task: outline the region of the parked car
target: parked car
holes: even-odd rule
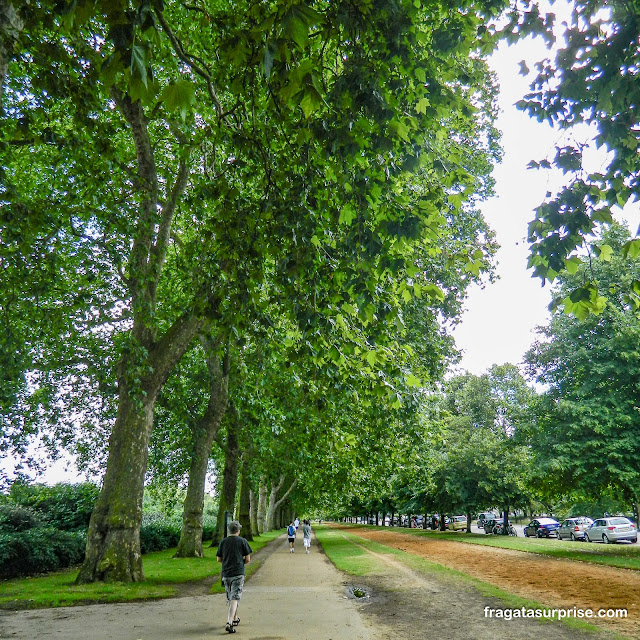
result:
[[[580,540],[585,540],[585,530],[593,523],[593,519],[583,516],[578,517],[566,518],[557,531],[557,536],[561,541],[564,537],[573,541]]]
[[[483,512],[478,514],[477,520],[477,524],[478,528],[483,528],[486,521],[489,520],[498,518],[498,515],[492,512]]]
[[[467,517],[463,515],[460,516],[454,516],[451,520],[449,524],[449,529],[453,531],[460,530],[467,530]]]
[[[501,525],[503,522],[503,518],[494,517],[484,521],[483,528],[485,533],[489,534],[493,533],[493,529],[498,525]]]
[[[552,534],[557,536],[557,531],[560,525],[554,518],[542,517],[532,520],[524,529],[524,537],[550,537]]]
[[[637,527],[632,521],[625,517],[610,517],[598,519],[585,530],[585,538],[587,542],[601,541],[606,544],[613,543],[623,540],[627,540],[634,543],[637,542],[638,536]]]

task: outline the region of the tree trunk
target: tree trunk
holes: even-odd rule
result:
[[[504,508],[503,517],[503,535],[508,535],[509,533],[509,524],[508,516],[509,510],[508,506]]]
[[[230,417],[227,432],[227,436],[225,446],[225,461],[216,527],[211,546],[216,547],[222,539],[228,535],[225,529],[225,510],[233,514],[235,506],[237,489],[239,458],[239,451],[238,434],[240,426],[236,414]]]
[[[251,488],[249,492],[250,502],[250,516],[251,526],[252,532],[254,536],[259,536],[258,528],[257,511],[257,497],[254,491]]]
[[[426,530],[427,528],[427,522],[428,520],[426,512],[425,514],[424,512],[422,526],[423,530]]]
[[[443,512],[440,516],[440,531],[444,532],[445,531],[446,531],[445,515]]]
[[[3,116],[3,92],[10,59],[15,45],[24,26],[12,3],[5,0],[0,0],[0,116]]]
[[[467,520],[466,532],[469,533],[471,533],[471,512],[468,511],[466,514]]]
[[[202,541],[204,496],[207,469],[213,442],[217,435],[228,401],[229,354],[227,349],[222,362],[216,351],[219,344],[206,335],[201,335],[201,342],[205,352],[205,357],[210,379],[209,403],[205,413],[192,430],[193,444],[187,492],[184,503],[182,530],[175,557],[203,557]]]
[[[240,487],[238,519],[242,527],[242,536],[249,541],[253,540],[252,524],[250,514],[250,492],[249,465],[244,455],[242,461],[242,471]]]
[[[144,579],[141,559],[139,535],[142,515],[143,486],[156,398],[175,364],[179,361],[203,325],[203,320],[188,312],[176,319],[163,336],[158,340],[156,316],[157,289],[170,241],[172,221],[189,179],[189,152],[180,157],[174,183],[161,193],[154,154],[154,146],[148,132],[148,121],[142,103],[112,86],[110,94],[128,125],[136,153],[138,217],[129,255],[127,283],[131,299],[130,305],[133,321],[128,340],[123,345],[118,367],[119,402],[116,420],[109,441],[109,454],[102,488],[90,520],[85,557],[76,582],[87,583],[98,581],[139,581]]]
[[[153,413],[157,395],[174,365],[184,353],[200,328],[201,321],[186,317],[175,323],[160,342],[148,350],[148,355],[141,359],[151,373],[140,382],[140,388],[133,391],[127,383],[128,370],[136,364],[125,358],[119,368],[119,403],[117,416],[109,442],[109,454],[102,488],[90,520],[84,561],[75,583],[84,584],[97,581],[114,582],[135,582],[144,580],[141,557],[139,536],[142,517],[142,503],[150,434],[153,426]]]
[[[297,484],[297,479],[295,479],[283,496],[277,500],[277,496],[284,483],[285,477],[281,476],[277,485],[272,483],[267,510],[266,523],[266,531],[274,530],[276,509],[283,503]]]
[[[258,502],[257,511],[257,519],[258,529],[259,533],[263,533],[267,530],[266,527],[267,495],[268,490],[265,484],[261,483],[259,486]]]

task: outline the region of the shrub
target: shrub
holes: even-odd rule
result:
[[[6,532],[0,532],[0,577],[5,578],[33,575],[68,567],[80,563],[84,558],[86,539],[85,534],[78,532],[68,532],[46,527],[39,527],[22,531]]]
[[[217,518],[216,516],[204,515],[203,520],[203,533],[202,540],[211,540],[213,537],[216,528]]]
[[[86,528],[99,493],[99,488],[91,483],[82,483],[76,484],[60,483],[51,487],[40,484],[27,484],[23,482],[15,482],[12,486],[10,492],[10,500],[19,505],[30,508],[40,514],[51,526],[64,531],[71,531]]]
[[[42,521],[38,514],[33,510],[25,507],[4,503],[0,503],[0,532],[9,532],[24,531],[35,527],[42,526]]]
[[[176,518],[171,518],[158,513],[153,513],[149,514],[144,514],[140,534],[141,553],[144,554],[154,551],[158,551],[177,546],[180,537],[181,527],[181,522]]]

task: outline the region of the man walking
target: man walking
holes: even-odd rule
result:
[[[222,581],[224,585],[228,604],[228,617],[225,629],[227,633],[235,633],[240,620],[237,616],[237,611],[242,594],[245,577],[245,564],[249,563],[252,550],[246,539],[240,536],[241,524],[236,521],[231,521],[228,526],[229,535],[220,542],[217,551],[217,561],[222,563]]]

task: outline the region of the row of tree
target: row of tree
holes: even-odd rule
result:
[[[506,391],[496,390],[486,415],[462,399],[487,382],[463,379],[440,400],[434,392],[455,352],[446,330],[458,315],[467,287],[488,271],[495,245],[475,205],[492,191],[491,167],[499,157],[495,127],[495,84],[484,60],[497,41],[493,26],[508,4],[500,0],[452,3],[381,0],[374,2],[164,2],[126,0],[22,3],[0,0],[1,267],[0,316],[2,448],[20,455],[35,435],[54,451],[69,446],[85,465],[105,466],[102,489],[89,526],[86,557],[78,581],[143,579],[139,537],[145,477],[188,481],[180,554],[198,554],[205,476],[213,452],[224,513],[239,499],[240,516],[255,514],[254,528],[274,526],[288,499],[300,510],[313,499],[335,506],[364,492],[386,500],[398,485],[416,501],[437,500],[464,509],[483,499],[505,505],[520,501],[522,460],[574,410],[553,398],[552,378],[581,407],[584,389],[572,371],[548,373],[546,404],[530,428],[521,427]],[[580,148],[560,147],[553,162],[575,178],[570,187],[540,209],[531,229],[532,265],[543,279],[571,271],[557,302],[580,316],[609,309],[605,291],[593,275],[593,260],[612,258],[616,244],[596,241],[586,261],[579,244],[635,193],[638,135],[635,101],[638,17],[631,5],[614,3],[600,28],[594,3],[578,1],[557,61],[542,64],[531,95],[520,105],[534,115],[571,126],[593,120],[613,157],[602,173],[584,176]],[[589,472],[606,453],[608,469],[635,452],[635,408],[619,434],[610,402],[610,431],[624,440],[615,451],[596,447],[588,457],[575,456],[569,440],[556,474],[539,474],[566,486],[582,475],[573,458],[587,459]],[[512,12],[504,37],[552,33],[553,19],[526,3]],[[640,289],[615,279],[621,290],[620,322],[634,324],[625,313]],[[621,490],[637,481],[630,463],[613,484]],[[585,418],[583,432],[601,443],[601,426]],[[634,258],[640,244],[626,238],[620,251]],[[506,368],[503,375],[520,388],[515,372]],[[609,476],[593,473],[594,488]]]
[[[467,374],[450,378],[423,409],[422,419],[408,439],[392,437],[397,451],[383,475],[374,464],[365,486],[350,495],[330,513],[337,517],[374,514],[414,513],[467,514],[469,523],[478,512],[497,506],[502,512],[517,509],[567,515],[572,505],[601,504],[606,497],[606,510],[634,513],[637,522],[640,497],[640,417],[637,405],[640,392],[640,361],[638,355],[640,320],[629,302],[628,292],[640,275],[640,261],[621,255],[622,248],[631,236],[623,225],[613,225],[600,240],[600,256],[558,279],[555,293],[560,297],[569,297],[587,276],[596,280],[607,302],[602,312],[582,319],[557,311],[525,356],[528,377],[538,385],[533,388],[514,365],[495,366],[482,376]],[[585,515],[602,516],[601,511]]]
[[[139,541],[143,491],[153,437],[151,473],[189,477],[180,554],[197,554],[205,476],[212,448],[220,458],[221,511],[233,505],[239,469],[241,516],[253,491],[256,516],[266,511],[264,527],[272,526],[277,507],[303,477],[314,487],[349,476],[347,445],[376,406],[397,411],[406,392],[420,384],[419,372],[442,372],[449,344],[442,320],[456,317],[467,286],[487,270],[494,243],[474,205],[491,191],[490,170],[499,155],[493,123],[495,87],[483,57],[495,39],[487,27],[503,8],[503,2],[477,2],[462,12],[445,2],[195,2],[137,0],[19,3],[2,0],[0,29],[2,264],[1,334],[3,447],[20,453],[31,434],[43,437],[53,451],[68,445],[86,462],[105,466],[102,488],[89,526],[86,557],[78,581],[143,580]],[[414,372],[409,335],[414,332],[427,358]],[[372,437],[383,421],[376,417],[364,427]]]

